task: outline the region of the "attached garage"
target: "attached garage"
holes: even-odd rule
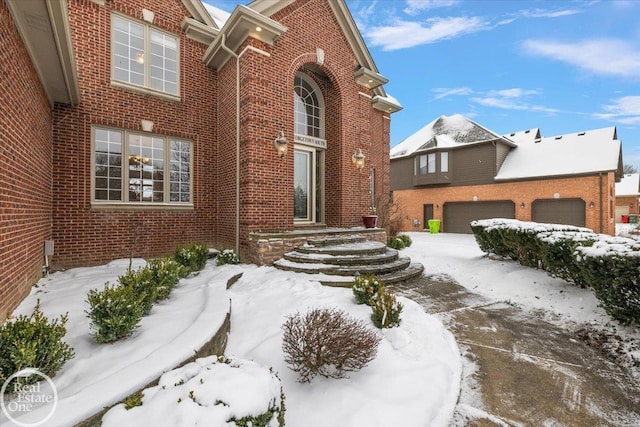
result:
[[[514,201],[507,201],[462,202],[448,202],[443,205],[443,222],[442,227],[443,231],[450,233],[464,233],[471,234],[470,222],[481,219],[500,218],[515,218],[515,206]]]
[[[586,222],[586,205],[584,200],[577,198],[572,199],[543,199],[535,200],[532,204],[532,221],[542,223],[547,223],[571,225],[584,227]]]

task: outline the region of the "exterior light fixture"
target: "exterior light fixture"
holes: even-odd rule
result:
[[[257,27],[255,28],[257,32],[261,32],[262,30],[263,29],[259,26],[255,26]]]
[[[522,202],[521,201],[520,208],[525,208],[525,204],[526,203]]]
[[[274,148],[280,157],[280,158],[284,158],[286,154],[288,145],[288,141],[285,136],[283,131],[280,131],[280,133],[278,137],[274,139]]]
[[[595,206],[595,205],[594,201],[591,201],[589,205],[590,208],[594,208]]]
[[[362,152],[360,148],[358,148],[354,153],[352,156],[352,161],[356,168],[357,169],[361,171],[363,169],[364,165],[365,156]]]

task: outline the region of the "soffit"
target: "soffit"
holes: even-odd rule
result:
[[[76,105],[80,102],[80,94],[78,83],[77,70],[71,40],[67,6],[66,1],[52,0],[7,0],[7,4],[30,56],[43,87],[51,104],[55,102]]]
[[[228,51],[223,48],[223,44],[232,51],[236,51],[246,39],[250,37],[271,45],[287,30],[287,27],[242,5],[238,5],[222,28],[219,34],[207,49],[204,55],[203,60],[206,65],[218,70],[227,62],[232,55]]]

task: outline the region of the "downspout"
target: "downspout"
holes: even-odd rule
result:
[[[235,206],[236,210],[235,223],[235,250],[236,254],[240,253],[240,182],[240,59],[248,50],[270,57],[269,53],[249,45],[244,48],[239,55],[226,46],[226,35],[222,32],[221,45],[222,49],[224,50],[236,59],[236,201]]]
[[[602,172],[599,172],[599,205],[600,209],[599,220],[599,233],[603,233],[603,183]]]

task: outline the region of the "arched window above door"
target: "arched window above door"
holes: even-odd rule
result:
[[[324,125],[323,127],[324,105],[322,95],[318,87],[313,80],[301,73],[297,73],[295,77],[294,86],[294,131],[296,134],[320,138],[324,138]]]

